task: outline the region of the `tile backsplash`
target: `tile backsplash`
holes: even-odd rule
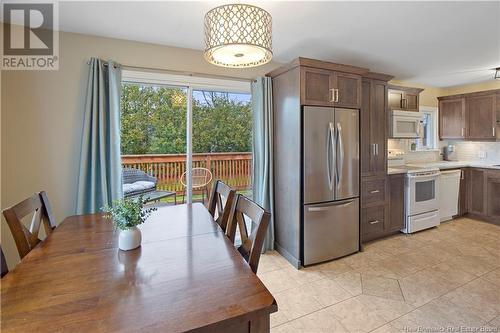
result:
[[[388,148],[389,158],[399,157],[404,159],[406,163],[427,162],[439,161],[443,159],[442,152],[442,147],[451,144],[455,146],[456,158],[461,161],[469,161],[500,164],[500,142],[483,142],[461,141],[453,140],[443,141],[439,141],[439,149],[420,151],[412,151],[409,149],[412,140],[400,139],[388,139]]]
[[[388,139],[388,151],[389,159],[396,157],[404,159],[406,163],[428,162],[432,162],[442,160],[442,156],[440,154],[440,150],[438,149],[419,151],[411,151],[410,146],[414,140],[404,139]]]
[[[447,141],[441,141],[440,146],[442,147],[449,144],[455,145],[455,149],[458,161],[459,160],[480,162],[491,163],[500,163],[500,142],[482,142],[458,141],[451,140]]]

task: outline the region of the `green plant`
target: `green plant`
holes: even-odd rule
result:
[[[143,209],[143,205],[148,201],[144,200],[142,195],[136,199],[129,198],[113,201],[112,206],[105,206],[101,209],[106,213],[105,217],[112,220],[118,229],[122,230],[126,230],[141,224],[150,216],[152,212],[158,210],[155,207]]]

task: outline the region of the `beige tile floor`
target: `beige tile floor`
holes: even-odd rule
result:
[[[299,270],[294,269],[287,261],[276,252],[268,252],[261,257],[258,275],[274,296],[280,310],[271,316],[271,332],[378,332],[472,332],[476,329],[483,329],[479,332],[500,332],[500,226],[463,218],[444,223],[435,228],[410,235],[401,234],[369,243],[365,247],[365,251],[331,262]]]

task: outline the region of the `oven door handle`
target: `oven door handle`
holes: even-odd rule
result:
[[[424,175],[408,175],[406,176],[410,179],[429,179],[429,180],[437,178],[440,174],[441,173],[434,173],[436,174]]]

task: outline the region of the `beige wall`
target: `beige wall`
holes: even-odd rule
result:
[[[267,73],[277,65],[270,64],[254,69],[239,70],[216,67],[205,62],[200,51],[69,33],[60,33],[60,69],[56,71],[3,71],[1,79],[1,164],[2,179],[1,194],[1,207],[5,208],[27,197],[36,191],[44,190],[48,193],[57,222],[75,212],[77,178],[83,113],[84,94],[87,78],[87,61],[91,56],[114,60],[125,65],[149,67],[248,78],[252,78]],[[2,246],[5,250],[8,264],[12,267],[18,260],[17,253],[11,235],[4,220],[2,226]]]
[[[496,80],[492,79],[491,80],[480,83],[460,86],[445,88],[443,89],[444,93],[443,96],[449,95],[474,92],[481,91],[497,89],[500,89],[500,80]]]

